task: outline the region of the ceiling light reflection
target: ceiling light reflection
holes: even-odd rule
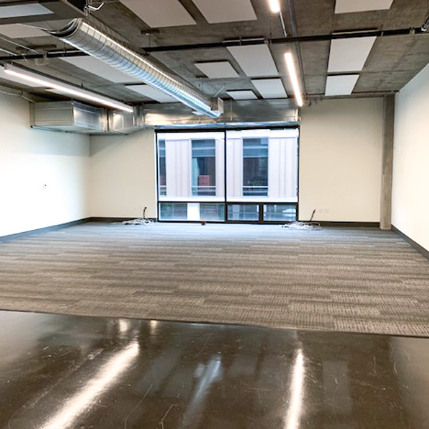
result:
[[[133,341],[129,346],[122,350],[114,356],[104,365],[96,376],[88,381],[82,389],[78,393],[67,400],[63,408],[39,429],[65,429],[74,425],[75,420],[86,410],[90,408],[98,397],[109,389],[117,380],[121,374],[128,370],[139,353],[139,344]]]
[[[301,349],[299,349],[294,363],[293,370],[292,379],[290,387],[290,395],[289,406],[285,422],[285,429],[298,429],[300,426],[300,419],[303,400],[303,391],[305,370],[304,363],[304,358],[303,353]]]

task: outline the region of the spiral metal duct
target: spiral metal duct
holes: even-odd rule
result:
[[[106,63],[124,73],[141,80],[145,83],[160,90],[173,97],[195,110],[212,118],[217,118],[224,112],[216,107],[216,101],[221,105],[221,100],[212,100],[186,82],[166,71],[154,63],[126,47],[123,43],[117,41],[110,29],[99,23],[96,28],[79,18],[72,21],[60,30],[48,32],[52,35],[59,38],[66,43]]]

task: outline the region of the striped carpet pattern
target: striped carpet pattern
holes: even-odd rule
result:
[[[31,235],[0,243],[0,309],[82,315],[261,325],[273,327],[418,336],[429,336],[429,262],[395,233],[368,228],[325,228],[301,231],[288,230],[276,225],[234,225],[156,224],[148,226],[127,226],[96,223],[89,223],[60,230]]]

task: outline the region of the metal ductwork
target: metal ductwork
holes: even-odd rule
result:
[[[113,33],[108,27],[98,23],[96,28],[79,18],[72,21],[66,26],[58,31],[51,31],[50,34],[59,38],[66,43],[106,63],[120,71],[168,94],[198,112],[213,118],[217,118],[223,113],[222,100],[210,98],[171,72],[163,69],[158,65],[126,47]]]

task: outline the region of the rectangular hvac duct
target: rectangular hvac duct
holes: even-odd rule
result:
[[[212,119],[207,117],[197,116],[189,113],[185,106],[176,103],[162,104],[144,104],[144,118],[145,126],[150,127],[170,127],[223,128],[239,126],[244,127],[267,126],[282,126],[297,125],[300,121],[299,112],[293,100],[275,99],[270,100],[232,101],[231,100],[225,101],[224,112],[218,119]]]
[[[73,101],[66,101],[64,102],[43,102],[31,104],[30,109],[30,124],[32,128],[64,132],[70,132],[88,134],[107,132],[108,127],[107,120],[106,110],[81,103]]]
[[[31,128],[53,131],[86,134],[130,134],[144,128],[143,106],[135,106],[134,112],[114,111],[95,107],[74,101],[59,102],[42,102],[31,104],[30,109]]]
[[[143,106],[136,106],[134,113],[132,113],[121,111],[108,111],[108,125],[109,133],[120,134],[130,134],[144,128]]]

